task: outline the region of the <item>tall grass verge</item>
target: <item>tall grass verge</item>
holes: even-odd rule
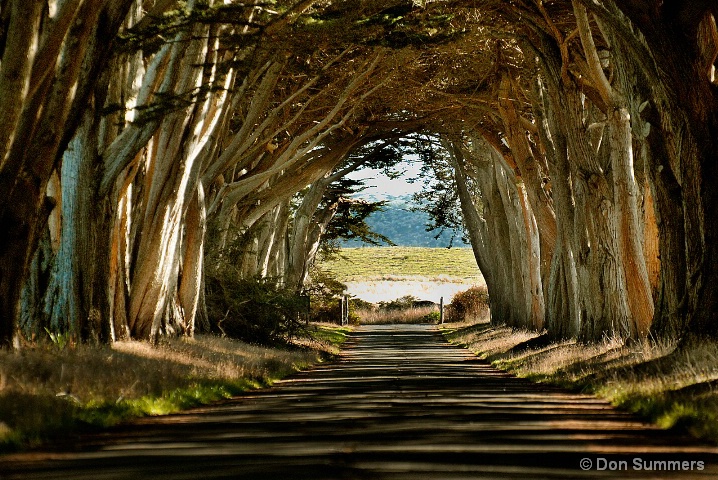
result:
[[[608,338],[597,344],[584,344],[571,340],[549,343],[544,334],[505,327],[494,327],[487,323],[445,325],[444,334],[450,342],[463,345],[498,368],[535,381],[559,385],[577,391],[594,394],[625,410],[633,412],[663,428],[676,428],[687,432],[698,438],[718,443],[718,344],[704,344],[678,350],[674,344],[645,341],[626,345],[620,339]]]
[[[135,417],[166,414],[232,397],[248,390],[272,384],[276,380],[325,360],[337,353],[349,330],[329,325],[313,325],[308,328],[308,334],[281,348],[260,347],[222,337],[199,335],[193,339],[169,339],[156,346],[143,342],[118,342],[110,346],[81,345],[60,349],[55,345],[39,344],[14,352],[0,350],[0,451],[10,451],[34,446],[54,438],[90,428],[105,427]]]
[[[355,312],[359,318],[359,323],[372,325],[389,324],[423,324],[428,323],[433,324],[437,324],[439,320],[439,313],[437,307],[420,307],[418,308],[411,308],[400,310],[370,309],[359,309]]]

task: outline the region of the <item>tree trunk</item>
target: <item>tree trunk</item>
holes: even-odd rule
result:
[[[206,216],[204,192],[202,184],[198,183],[197,190],[186,212],[183,240],[181,278],[178,290],[179,305],[182,309],[182,325],[183,333],[193,337],[195,329],[195,318],[200,298],[201,280],[203,273],[204,249],[204,243],[206,228]]]
[[[37,2],[33,8],[13,0],[9,22],[8,36],[3,54],[1,77],[9,73],[6,69],[12,69],[11,77],[19,78],[21,87],[8,90],[7,77],[0,78],[0,101],[7,110],[1,119],[4,135],[10,135],[0,148],[0,191],[5,207],[0,209],[0,228],[9,233],[0,243],[0,345],[9,345],[19,317],[21,290],[27,276],[29,264],[52,208],[45,196],[48,179],[57,168],[61,154],[80,122],[89,97],[109,56],[108,52],[133,0],[102,1],[92,0],[78,5],[74,2],[67,2],[57,7],[57,22],[44,22],[40,37],[45,39],[34,57],[32,51],[37,43],[37,30],[26,28],[29,22],[37,21]],[[28,42],[15,35],[32,37]]]
[[[301,204],[294,214],[289,244],[289,250],[287,259],[286,280],[287,287],[300,292],[307,273],[308,256],[310,248],[310,234],[316,223],[315,214],[331,181],[330,177],[324,177],[313,183],[305,194]]]
[[[69,331],[77,341],[94,340],[104,342],[110,342],[111,303],[108,290],[111,226],[113,218],[109,199],[98,194],[99,165],[97,144],[99,119],[94,116],[90,110],[67,151],[63,161],[62,178],[63,200],[63,229],[60,249],[56,258],[56,267],[53,273],[54,288],[48,293],[46,308],[50,314],[50,323],[56,328]]]
[[[460,147],[452,144],[449,150],[454,170],[454,177],[460,202],[460,206],[474,256],[478,266],[486,283],[490,302],[492,302],[495,295],[498,302],[498,292],[493,292],[495,285],[494,276],[493,255],[488,240],[488,228],[485,220],[480,214],[474,202],[467,183],[467,175],[463,164],[464,160]]]
[[[550,102],[546,95],[547,91],[552,97],[550,90],[558,88],[558,81],[548,87],[538,84],[534,108],[542,141],[546,149],[551,181],[551,191],[556,218],[557,238],[550,269],[549,282],[546,289],[546,296],[547,313],[546,324],[549,335],[555,338],[564,338],[575,337],[579,334],[581,322],[580,295],[575,260],[576,248],[574,244],[575,220],[575,205],[573,197],[572,177],[568,155],[567,137],[557,116],[562,108],[560,95],[554,95]],[[555,69],[546,71],[547,77],[553,74],[557,74]]]

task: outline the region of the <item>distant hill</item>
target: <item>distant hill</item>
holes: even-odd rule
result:
[[[413,205],[410,197],[399,197],[387,195],[379,198],[388,202],[383,211],[376,212],[367,218],[367,224],[376,232],[387,237],[398,246],[425,247],[460,247],[467,246],[462,240],[459,235],[451,242],[452,232],[445,231],[437,238],[438,231],[427,232],[426,227],[429,222],[429,215],[424,212],[410,210]],[[350,247],[356,247],[364,245],[358,241],[346,241],[341,246]],[[369,197],[368,201],[375,201],[379,199]]]

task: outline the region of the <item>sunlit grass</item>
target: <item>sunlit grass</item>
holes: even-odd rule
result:
[[[452,282],[458,279],[481,282],[482,278],[471,249],[465,248],[380,247],[343,248],[339,257],[334,260],[322,263],[322,268],[335,274],[340,281],[399,281],[416,280],[419,276],[423,281],[444,282]]]
[[[247,390],[269,385],[281,378],[322,361],[337,353],[349,330],[331,325],[313,325],[308,328],[308,335],[283,348],[260,347],[225,338],[200,335],[193,339],[169,339],[156,346],[143,342],[118,342],[111,346],[92,346],[84,345],[61,349],[48,344],[38,345],[16,352],[0,351],[0,451],[35,445],[53,436],[66,434],[83,428],[106,427],[131,418],[172,413],[235,396]]]
[[[383,324],[436,324],[439,320],[439,314],[438,307],[420,307],[416,308],[408,308],[400,310],[368,309],[359,309],[355,312],[359,318],[360,324],[376,325]]]
[[[349,334],[352,330],[352,326],[338,326],[334,324],[315,323],[310,327],[311,335],[299,340],[300,343],[308,345],[314,348],[319,348],[331,354],[337,354],[341,346],[347,339]]]
[[[462,344],[497,367],[534,381],[549,383],[600,396],[621,408],[638,414],[664,428],[682,428],[698,437],[718,443],[718,344],[705,344],[681,350],[670,344],[658,344],[647,341],[625,345],[618,339],[608,339],[596,344],[584,344],[571,340],[548,343],[540,333],[503,327],[494,327],[485,323],[474,325],[447,325],[443,332],[451,342]]]

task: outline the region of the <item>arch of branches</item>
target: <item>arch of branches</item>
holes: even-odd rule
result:
[[[210,0],[91,0],[47,3],[0,0],[0,227],[0,343],[8,346],[19,329],[65,329],[78,339],[152,338],[173,332],[191,335],[202,316],[206,250],[229,243],[234,232],[242,232],[246,247],[237,274],[281,277],[287,285],[301,287],[321,236],[339,206],[330,200],[331,185],[373,158],[367,152],[419,132],[429,132],[442,146],[472,246],[490,292],[492,321],[590,341],[609,336],[640,338],[651,334],[685,340],[718,337],[718,223],[710,220],[718,205],[718,93],[714,67],[718,53],[717,8],[712,1],[673,2],[594,0],[299,1],[245,2]]]

